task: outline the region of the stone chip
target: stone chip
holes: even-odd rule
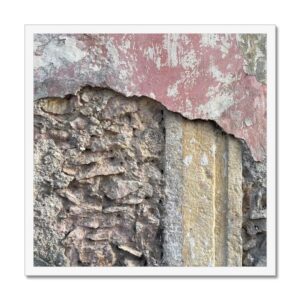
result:
[[[44,111],[49,113],[61,115],[71,113],[74,109],[73,101],[62,98],[49,98],[47,99],[46,99],[42,106],[42,108]]]
[[[104,191],[107,197],[113,200],[122,198],[137,191],[141,186],[141,183],[137,181],[129,180],[114,180],[110,182],[104,187]]]
[[[140,257],[142,256],[142,252],[135,249],[131,247],[124,245],[119,245],[118,248],[135,256]]]

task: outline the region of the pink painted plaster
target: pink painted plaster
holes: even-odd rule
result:
[[[109,87],[127,96],[147,96],[160,102],[172,111],[177,112],[190,119],[213,120],[227,132],[246,141],[255,159],[260,160],[264,159],[266,150],[266,98],[267,86],[257,81],[255,76],[248,75],[243,71],[245,62],[235,34],[110,34],[36,34],[34,45],[34,93],[35,99],[51,96],[63,96],[67,94],[72,94],[82,86],[87,85]]]

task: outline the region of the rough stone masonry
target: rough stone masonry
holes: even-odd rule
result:
[[[266,218],[267,214],[266,161],[267,50],[265,34],[34,34],[34,266],[262,266],[267,265],[266,246]]]
[[[79,98],[63,99],[46,99],[35,102],[35,255],[37,264],[41,263],[47,265],[90,266],[131,266],[160,265],[162,260],[162,205],[164,196],[163,159],[164,155],[163,108],[160,104],[145,98],[139,100],[126,98],[110,90],[84,88],[79,92]]]
[[[166,110],[160,103],[145,97],[127,97],[108,89],[86,87],[78,91],[77,95],[69,95],[64,98],[44,98],[34,102],[34,153],[35,163],[34,188],[34,266],[224,266],[261,265],[266,264],[265,243],[265,183],[264,164],[255,163],[241,142],[225,133],[212,122],[187,120],[180,115]]]

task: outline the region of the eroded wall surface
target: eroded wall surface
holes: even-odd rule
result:
[[[255,163],[247,146],[244,142],[242,147],[243,171],[243,228],[242,232],[243,242],[243,265],[248,266],[265,266],[267,263],[267,190],[267,183],[266,160],[260,162],[256,162]]]
[[[165,205],[164,244],[164,256],[168,265],[180,266],[242,266],[242,239],[241,235],[242,221],[242,157],[241,146],[239,141],[221,131],[213,122],[197,121],[190,121],[177,114],[166,112],[165,116],[166,138],[165,152],[170,154],[166,158],[165,177]]]
[[[133,98],[128,99],[110,90],[92,89],[87,88],[80,92],[80,102],[74,97],[70,99],[46,99],[35,102],[35,255],[37,263],[41,261],[48,265],[60,265],[75,266],[79,265],[104,266],[118,265],[123,266],[153,266],[160,265],[162,256],[161,225],[161,205],[164,193],[163,188],[163,159],[164,155],[163,110],[162,105],[149,99],[144,98],[137,101]]]
[[[108,87],[127,96],[147,96],[160,102],[169,110],[180,113],[187,118],[191,119],[214,120],[224,131],[246,141],[255,160],[264,160],[266,152],[266,100],[267,96],[266,75],[266,34],[261,34],[36,34],[34,40],[34,98],[53,97],[63,97],[68,94],[74,94],[76,90],[88,84],[93,86]]]
[[[34,225],[34,237],[35,265],[69,266],[266,266],[266,104],[267,100],[266,35],[262,34],[34,34],[34,122],[35,126]]]
[[[247,148],[238,140],[222,131],[215,123],[203,121],[191,121],[178,114],[166,110],[160,103],[148,98],[126,97],[108,89],[85,87],[79,91],[77,96],[70,95],[66,98],[48,98],[35,101],[34,110],[34,155],[35,159],[34,194],[34,254],[36,266],[223,266],[262,265],[266,264],[265,243],[265,181],[264,164],[255,162]]]

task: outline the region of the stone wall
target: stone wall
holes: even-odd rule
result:
[[[249,151],[240,141],[225,133],[212,122],[196,120],[191,121],[165,109],[159,102],[145,97],[126,97],[108,89],[85,87],[73,95],[62,98],[43,98],[34,102],[34,151],[35,165],[34,188],[34,254],[36,266],[160,266],[164,265],[185,266],[234,266],[245,265],[265,265],[265,174],[264,163],[255,163]]]
[[[36,264],[78,266],[155,266],[161,264],[162,251],[161,244],[161,204],[163,196],[163,158],[164,144],[163,109],[162,105],[149,99],[126,98],[110,90],[106,90],[86,88],[80,91],[80,96],[67,99],[44,99],[35,102],[35,249]]]
[[[242,231],[243,243],[243,265],[248,266],[265,266],[267,263],[266,246],[266,233],[267,201],[266,160],[259,162],[255,162],[252,157],[249,149],[245,143],[243,143],[243,194],[244,192],[243,201],[243,227]]]

